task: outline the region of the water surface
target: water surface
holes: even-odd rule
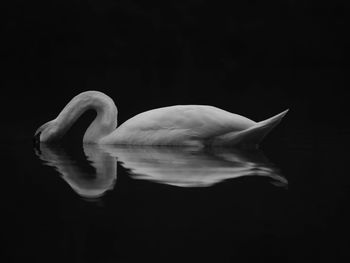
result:
[[[28,141],[3,144],[6,153],[3,159],[7,171],[4,175],[4,194],[6,229],[5,233],[10,257],[17,263],[31,258],[36,262],[199,262],[203,261],[214,262],[318,262],[326,260],[335,262],[346,254],[348,234],[347,198],[350,184],[345,169],[346,152],[344,147],[332,143],[292,145],[277,143],[261,150],[247,151],[231,149],[200,150],[196,149],[137,147],[125,147],[82,145],[41,146],[36,148]]]

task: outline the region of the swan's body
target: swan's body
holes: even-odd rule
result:
[[[49,142],[60,139],[81,114],[88,109],[95,109],[98,114],[87,130],[83,139],[83,143],[112,144],[148,145],[213,146],[220,145],[222,146],[242,144],[254,145],[258,144],[269,131],[278,124],[288,110],[262,122],[255,122],[243,116],[231,113],[221,109],[212,106],[196,105],[182,105],[159,108],[141,113],[128,120],[116,129],[117,125],[117,109],[112,99],[103,93],[95,91],[88,91],[80,94],[73,98],[62,111],[57,118],[41,126],[34,135],[38,138],[40,142]]]

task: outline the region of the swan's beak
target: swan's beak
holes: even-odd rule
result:
[[[39,155],[41,154],[40,149],[40,136],[42,131],[41,127],[35,132],[32,142],[33,140],[33,143],[34,149],[37,155],[39,154]]]
[[[36,131],[34,135],[33,139],[35,143],[40,143],[41,139],[40,141],[41,137],[40,139],[41,134],[51,123],[51,121],[50,121],[48,122],[47,122],[39,127]]]
[[[37,131],[39,132],[36,132],[33,138],[34,143],[40,143],[40,137],[41,131]]]
[[[44,128],[45,124],[41,126],[36,130],[36,131],[33,138],[34,143],[40,143],[40,136]]]
[[[40,148],[40,138],[41,130],[40,132],[36,132],[33,138],[33,144],[35,152],[37,155],[38,157],[41,153]]]

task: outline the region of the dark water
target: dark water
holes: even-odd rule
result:
[[[275,139],[265,144],[260,151],[228,150],[223,149],[200,151],[195,149],[104,147],[71,145],[34,147],[29,140],[2,143],[3,153],[3,214],[2,236],[6,242],[4,257],[6,262],[117,262],[319,262],[345,262],[344,257],[349,258],[349,223],[348,202],[350,181],[346,162],[348,153],[345,147],[330,138],[316,138],[312,141],[296,143]]]

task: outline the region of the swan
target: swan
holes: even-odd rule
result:
[[[98,113],[87,129],[83,137],[83,143],[124,145],[183,146],[218,146],[256,145],[278,124],[288,111],[288,109],[275,116],[260,122],[256,122],[240,115],[229,112],[213,106],[201,105],[180,105],[164,107],[147,111],[139,114],[126,121],[117,128],[117,117],[118,111],[112,99],[104,93],[97,91],[85,91],[74,97],[63,109],[56,118],[44,124],[37,129],[34,135],[35,141],[47,143],[58,141],[69,129],[72,125],[86,110],[93,109]]]

